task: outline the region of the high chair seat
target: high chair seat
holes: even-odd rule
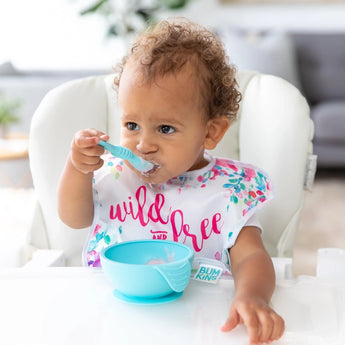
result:
[[[264,244],[271,256],[292,256],[295,235],[297,230],[302,209],[306,183],[312,184],[313,171],[310,167],[312,151],[313,124],[309,116],[309,108],[305,99],[295,87],[280,78],[251,71],[241,71],[237,74],[242,97],[238,119],[231,127],[213,154],[254,164],[266,171],[272,178],[275,188],[275,199],[257,214],[264,230],[263,235]],[[27,246],[23,252],[23,261],[28,261],[36,249],[51,249],[63,251],[67,266],[81,265],[81,255],[88,229],[76,230],[69,228],[59,220],[57,212],[57,184],[68,154],[73,136],[77,130],[88,128],[96,128],[109,134],[111,143],[118,144],[120,131],[119,110],[117,105],[116,94],[112,87],[113,75],[85,78],[65,83],[49,92],[42,101],[33,117],[31,125],[29,154],[33,181],[37,197],[36,211],[29,234]]]

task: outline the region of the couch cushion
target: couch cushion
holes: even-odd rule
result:
[[[232,61],[239,70],[252,70],[267,74],[271,74],[282,78],[288,81],[298,88],[302,85],[299,80],[296,62],[296,56],[294,46],[289,34],[285,32],[273,31],[248,31],[232,28],[219,28],[217,31],[224,44],[227,53]]]
[[[13,75],[20,75],[21,73],[17,70],[15,68],[11,62],[8,61],[1,64],[0,65],[0,76]]]
[[[309,102],[313,104],[324,101],[338,99],[345,99],[345,70],[344,66],[345,60],[345,33],[293,33],[292,38],[295,44],[299,71],[303,91]]]
[[[315,126],[315,140],[318,142],[338,143],[342,142],[345,143],[345,100],[343,101],[324,102],[311,108],[311,116],[314,122]]]
[[[327,143],[323,142],[319,143],[315,141],[313,145],[314,152],[317,156],[317,164],[318,168],[340,168],[345,169],[345,154],[344,143]]]

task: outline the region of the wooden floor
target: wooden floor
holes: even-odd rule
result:
[[[316,176],[312,193],[307,193],[299,229],[296,240],[294,254],[294,275],[306,274],[313,275],[316,273],[317,248],[334,247],[345,248],[345,170],[337,170],[319,170]]]

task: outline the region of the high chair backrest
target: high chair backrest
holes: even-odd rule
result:
[[[233,124],[213,154],[239,160],[257,165],[266,171],[271,177],[275,187],[276,197],[269,205],[259,212],[259,217],[264,229],[263,237],[266,248],[272,256],[292,256],[292,250],[303,202],[306,165],[312,150],[311,140],[313,135],[313,125],[310,119],[308,106],[304,98],[296,88],[280,78],[248,71],[240,71],[238,75],[239,86],[243,97],[237,121]],[[54,89],[47,94],[34,114],[31,125],[29,154],[32,175],[37,198],[37,207],[28,238],[29,248],[52,249],[60,249],[64,251],[67,265],[80,265],[82,249],[89,229],[74,230],[67,227],[59,220],[57,212],[57,185],[69,151],[72,138],[76,131],[86,128],[96,128],[110,134],[110,143],[118,144],[120,131],[119,122],[119,111],[116,100],[116,94],[112,86],[113,75],[86,78],[68,82]]]

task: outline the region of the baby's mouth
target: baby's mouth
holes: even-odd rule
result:
[[[161,166],[158,164],[154,162],[152,162],[154,165],[152,169],[148,171],[144,172],[142,172],[143,175],[147,177],[155,173]]]

